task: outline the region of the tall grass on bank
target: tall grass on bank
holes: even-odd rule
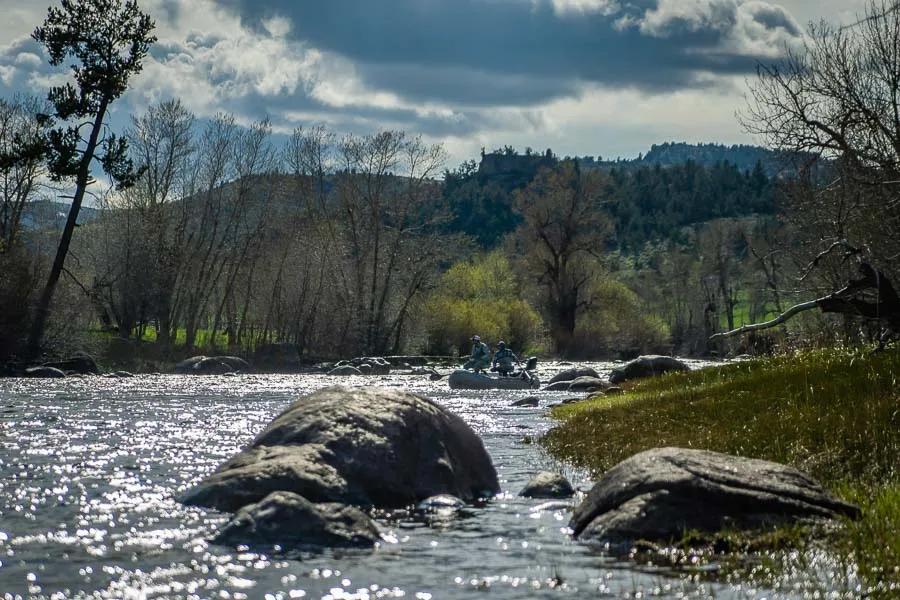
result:
[[[673,446],[705,449],[790,464],[812,475],[838,495],[861,505],[864,515],[860,521],[848,523],[834,541],[838,550],[855,560],[868,580],[900,580],[900,442],[900,352],[896,349],[875,354],[866,349],[833,349],[802,352],[636,382],[627,393],[617,396],[602,396],[556,409],[553,415],[563,422],[542,438],[542,443],[553,455],[600,472],[636,453],[654,447]]]

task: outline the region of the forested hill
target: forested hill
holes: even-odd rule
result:
[[[735,166],[739,171],[751,171],[760,164],[769,176],[775,175],[780,170],[780,162],[777,154],[768,149],[756,146],[745,145],[693,144],[671,142],[652,146],[649,152],[636,162],[647,165],[673,166],[686,163],[690,161],[705,167],[712,167],[718,164],[727,162]]]
[[[672,167],[691,162],[704,167],[713,167],[722,163],[728,163],[734,166],[740,171],[752,171],[759,165],[769,177],[777,176],[784,171],[786,164],[784,157],[773,151],[763,147],[748,145],[725,145],[712,143],[700,144],[690,144],[682,142],[667,142],[660,144],[654,144],[648,152],[632,159],[605,160],[600,156],[575,157],[582,168],[623,169],[634,169],[646,166],[655,166]]]
[[[610,175],[604,200],[616,229],[611,244],[623,251],[638,251],[649,241],[664,239],[680,241],[686,226],[719,218],[740,217],[752,214],[771,214],[775,212],[773,169],[766,167],[763,159],[772,162],[775,154],[763,148],[742,146],[663,144],[654,146],[647,155],[634,160],[613,162],[581,157],[560,159],[550,152],[518,154],[509,147],[483,155],[480,164],[471,161],[445,174],[444,199],[455,215],[449,230],[473,235],[483,248],[493,247],[520,223],[514,208],[515,193],[529,183],[540,169],[564,160],[575,160],[581,169],[600,168]]]

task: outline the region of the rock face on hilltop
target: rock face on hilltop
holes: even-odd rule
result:
[[[496,472],[481,440],[461,418],[427,399],[404,391],[371,387],[353,388],[336,386],[320,390],[299,399],[277,418],[244,450],[225,463],[184,496],[183,502],[230,511],[259,501],[272,492],[283,491],[295,493],[312,502],[337,502],[366,507],[398,507],[410,505],[434,495],[449,494],[468,502],[500,491]]]
[[[648,355],[639,357],[612,371],[609,378],[609,382],[613,384],[618,384],[632,379],[643,378],[662,374],[673,371],[688,371],[689,367],[683,362],[670,356]]]
[[[834,497],[808,476],[791,467],[776,463],[700,450],[677,448],[659,448],[640,453],[623,461],[605,473],[573,513],[570,526],[579,539],[591,542],[621,544],[637,540],[666,541],[677,539],[686,529],[713,533],[725,529],[751,529],[809,519],[831,519],[843,515],[854,517],[859,516],[859,509]]]

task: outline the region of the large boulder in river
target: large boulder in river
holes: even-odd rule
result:
[[[589,367],[577,367],[568,369],[559,373],[549,380],[548,384],[553,384],[559,382],[570,382],[581,377],[588,377],[599,378],[599,374],[593,369]]]
[[[569,526],[579,539],[593,542],[619,544],[640,540],[669,541],[680,537],[687,529],[711,533],[726,529],[752,529],[810,519],[829,519],[844,515],[854,517],[859,516],[859,509],[834,497],[808,476],[791,467],[772,462],[692,449],[658,448],[639,453],[623,461],[605,473],[574,512]]]
[[[583,376],[571,381],[566,391],[579,392],[592,392],[600,390],[604,390],[608,387],[610,387],[608,382],[597,377]]]
[[[279,416],[246,448],[221,466],[184,496],[185,503],[231,511],[260,500],[273,491],[289,491],[300,495],[313,502],[338,502],[363,506],[388,507],[408,506],[432,495],[450,494],[469,502],[500,491],[496,472],[481,440],[461,418],[426,398],[403,391],[373,387],[355,388],[335,386],[302,397]]]
[[[48,367],[58,369],[64,372],[71,372],[84,375],[91,374],[98,374],[99,370],[95,360],[89,355],[85,353],[79,352],[63,360],[44,363],[43,367]]]
[[[337,547],[372,547],[380,538],[379,530],[372,520],[358,508],[335,503],[314,504],[294,493],[279,491],[270,494],[259,502],[242,507],[231,521],[220,529],[213,541],[220,544],[237,545],[278,545],[285,549],[312,546]]]
[[[200,355],[192,357],[178,363],[175,367],[175,373],[188,374],[209,375],[222,374],[230,372],[245,372],[250,370],[250,365],[243,358],[232,356],[217,356],[209,357]]]
[[[201,355],[191,357],[177,363],[174,368],[175,372],[181,374],[189,374],[194,372],[195,365],[209,357]]]
[[[66,377],[66,373],[57,368],[45,366],[37,366],[25,370],[24,375],[25,377],[34,378],[62,378]]]
[[[196,374],[221,374],[227,372],[246,372],[251,369],[250,364],[242,358],[234,356],[215,356],[204,359],[194,365],[193,369]]]
[[[670,356],[648,355],[636,358],[623,366],[612,370],[609,379],[610,383],[614,384],[618,384],[628,380],[653,376],[662,374],[673,371],[688,371],[689,367],[683,362]]]

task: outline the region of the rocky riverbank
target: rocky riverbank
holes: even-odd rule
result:
[[[886,597],[900,589],[900,538],[887,532],[900,531],[900,423],[898,419],[900,352],[896,349],[875,354],[864,348],[797,353],[626,383],[624,394],[597,394],[587,400],[558,407],[552,414],[561,422],[540,441],[555,457],[589,468],[601,478],[572,519],[571,526],[578,538],[608,544],[653,549],[648,559],[659,562],[670,544],[706,549],[714,562],[738,549],[780,551],[786,546],[803,553],[816,546],[840,558],[846,568],[863,573],[869,595]],[[823,526],[823,518],[840,526]]]

